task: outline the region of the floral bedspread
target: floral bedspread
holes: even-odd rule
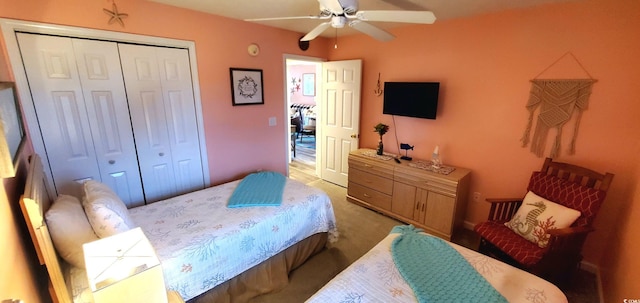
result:
[[[395,265],[391,252],[391,245],[393,241],[399,234],[394,232],[380,242],[372,249],[337,276],[310,298],[307,302],[315,302],[319,303],[330,302],[418,302],[411,287],[405,281]],[[566,296],[554,285],[536,276],[461,246],[447,242],[455,249],[501,294],[510,302],[536,303],[567,302]],[[456,298],[451,298],[450,302],[457,302]]]
[[[238,208],[229,208],[225,205],[239,181],[232,182],[135,208],[129,210],[132,220],[142,228],[161,260],[167,288],[178,291],[185,301],[194,297],[226,281],[269,258],[298,242],[316,233],[329,232],[329,241],[334,241],[338,238],[334,213],[329,197],[320,190],[287,178],[281,205]]]

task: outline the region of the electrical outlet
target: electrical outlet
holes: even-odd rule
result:
[[[481,200],[481,193],[479,192],[474,192],[473,194],[473,198],[474,202],[480,202]]]

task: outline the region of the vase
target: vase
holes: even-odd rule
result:
[[[379,140],[378,146],[376,152],[377,155],[383,155],[383,144],[382,140]]]

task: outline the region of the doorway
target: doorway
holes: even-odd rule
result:
[[[288,154],[289,172],[290,177],[307,183],[318,179],[316,155],[319,147],[317,137],[318,131],[317,127],[320,116],[319,82],[321,77],[322,62],[317,58],[297,58],[285,58],[285,70],[286,94],[287,98],[286,109],[290,122],[288,135],[290,147]]]

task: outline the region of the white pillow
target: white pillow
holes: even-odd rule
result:
[[[83,204],[86,215],[93,229],[98,237],[103,238],[122,232],[129,230],[136,227],[132,220],[130,219],[127,207],[124,203],[107,185],[93,180],[90,180],[84,183],[84,189],[85,195]]]
[[[581,214],[580,211],[575,210],[545,199],[529,191],[525,197],[522,204],[516,213],[510,221],[505,223],[505,225],[521,236],[542,248],[547,246],[550,236],[547,231],[548,229],[565,228],[570,227]]]
[[[86,216],[80,201],[76,197],[65,195],[60,195],[46,213],[45,218],[53,243],[59,255],[70,264],[79,268],[85,268],[85,263],[82,245],[99,239],[94,232]]]

